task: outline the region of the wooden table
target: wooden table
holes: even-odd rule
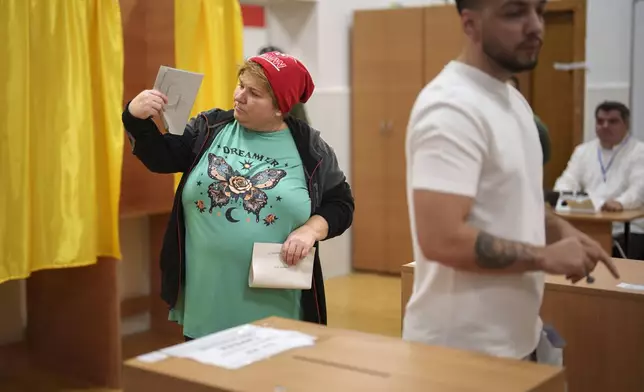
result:
[[[329,328],[314,324],[272,317],[255,324],[281,329],[295,330],[318,337],[313,347],[293,349],[236,370],[229,370],[180,358],[167,358],[150,364],[136,359],[126,361],[124,368],[125,392],[203,392],[226,391],[244,392],[257,391],[312,392],[343,391],[363,391],[502,392],[563,392],[565,388],[565,377],[563,368],[540,365],[524,361],[490,357],[482,354],[407,342],[395,338],[352,331]]]
[[[628,243],[630,235],[630,223],[634,220],[644,217],[644,209],[638,209],[636,210],[628,210],[620,212],[616,212],[582,213],[554,212],[554,213],[568,221],[581,231],[598,241],[607,252],[611,255],[613,246],[612,223],[624,223],[625,245],[624,251],[628,256]]]
[[[562,277],[548,276],[541,313],[544,322],[552,324],[562,335],[568,344],[564,351],[564,364],[566,368],[570,392],[644,391],[644,291],[623,289],[616,286],[621,282],[644,285],[644,262],[624,259],[614,259],[622,277],[616,281],[605,268],[600,266],[594,271],[595,281],[592,285],[583,281],[573,285]]]
[[[564,351],[564,364],[567,374],[569,392],[630,392],[644,392],[644,291],[626,289],[617,287],[620,282],[644,285],[644,262],[615,258],[614,261],[622,277],[616,281],[601,264],[594,272],[595,281],[592,285],[582,281],[573,285],[560,276],[547,276],[541,315],[544,322],[554,325],[568,343]],[[401,293],[403,305],[402,318],[413,287],[413,281],[415,262],[403,265],[401,273],[402,287]]]

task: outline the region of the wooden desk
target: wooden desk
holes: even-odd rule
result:
[[[573,285],[562,277],[554,276],[547,276],[541,315],[544,322],[554,325],[568,343],[564,351],[564,364],[567,374],[569,392],[644,391],[644,291],[636,291],[619,288],[617,284],[621,282],[644,285],[644,262],[621,259],[613,259],[619,270],[622,279],[616,281],[602,265],[594,271],[595,282],[591,285],[583,281]],[[407,304],[413,286],[414,262],[402,266],[402,303]],[[405,306],[401,309],[403,319]]]
[[[180,358],[167,358],[155,363],[145,363],[135,359],[126,361],[124,369],[125,392],[153,391],[158,392],[203,392],[226,391],[246,392],[255,391],[315,392],[340,391],[365,391],[500,392],[508,391],[561,392],[565,390],[565,377],[563,368],[545,366],[523,361],[495,358],[475,353],[406,342],[395,338],[324,327],[314,324],[276,318],[257,321],[258,325],[300,331],[318,337],[315,346],[291,350],[235,370],[228,370]]]
[[[624,223],[625,235],[625,247],[624,251],[628,256],[628,240],[630,232],[630,222],[637,219],[644,217],[644,210],[640,209],[636,210],[630,210],[619,212],[602,212],[594,214],[555,212],[555,214],[567,220],[577,228],[599,242],[606,251],[611,255],[613,245],[612,224],[616,222]]]
[[[541,313],[543,321],[554,325],[568,343],[564,351],[564,362],[567,372],[569,392],[644,391],[644,292],[618,288],[617,284],[621,282],[644,285],[644,262],[621,259],[613,259],[621,274],[621,280],[615,280],[604,267],[598,266],[594,273],[596,280],[592,285],[583,281],[573,285],[562,277],[548,276]]]

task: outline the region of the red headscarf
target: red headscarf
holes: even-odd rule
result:
[[[262,67],[275,95],[279,108],[283,115],[289,113],[293,106],[299,102],[303,103],[307,102],[313,92],[315,87],[310,74],[304,65],[297,58],[275,51],[252,57],[248,60],[258,64]]]

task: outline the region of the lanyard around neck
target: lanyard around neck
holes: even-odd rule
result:
[[[630,133],[621,144],[620,144],[612,155],[607,165],[605,167],[603,161],[601,150],[601,143],[597,149],[597,153],[598,159],[602,173],[603,181],[606,182],[607,180],[607,175],[608,171],[612,165],[615,158],[621,150],[627,143],[630,137]]]

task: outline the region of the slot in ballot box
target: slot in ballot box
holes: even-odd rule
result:
[[[265,391],[274,392],[404,391],[408,392],[419,391],[460,391],[501,392],[505,391],[564,392],[564,369],[517,360],[494,358],[481,354],[406,342],[396,338],[325,327],[314,324],[272,317],[258,321],[254,325],[289,331],[296,331],[315,337],[315,345],[288,350],[267,358],[233,369],[210,365],[191,359],[159,355],[156,360],[149,360],[151,354],[126,361],[124,368],[124,392],[131,392],[200,392],[229,391],[244,392]]]

